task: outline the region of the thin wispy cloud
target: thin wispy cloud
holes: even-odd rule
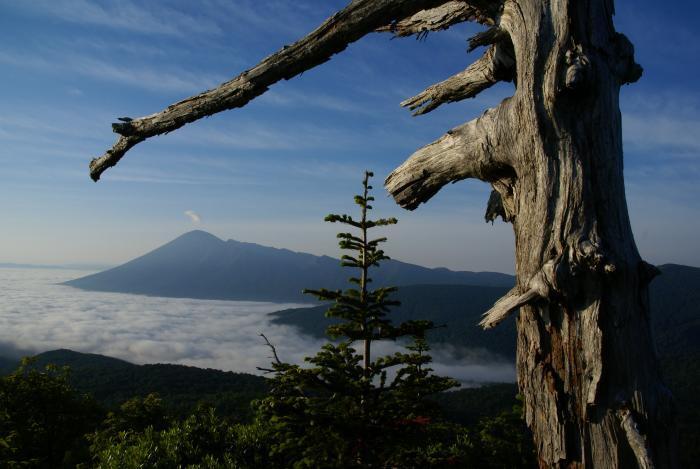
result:
[[[203,0],[206,10],[216,13],[219,18],[225,18],[228,25],[249,30],[272,32],[278,34],[292,35],[296,40],[296,35],[305,34],[318,25],[314,17],[323,15],[322,10],[327,9],[331,12],[332,7],[327,7],[316,2],[295,1],[291,2],[284,0],[239,0],[232,2],[225,0]]]
[[[194,225],[198,225],[201,224],[201,216],[192,210],[186,210],[184,213],[190,220]]]
[[[110,81],[155,91],[163,91],[161,90],[195,93],[214,87],[225,80],[223,76],[208,76],[200,71],[195,71],[178,68],[166,70],[162,67],[156,68],[147,67],[143,65],[134,67],[124,64],[117,64],[87,57],[74,57],[69,62],[76,72],[105,81]]]
[[[79,0],[36,0],[29,2],[1,2],[11,6],[28,10],[32,13],[50,16],[71,23],[96,26],[148,34],[154,34],[178,36],[185,36],[189,34],[220,34],[221,30],[217,23],[208,18],[189,14],[166,6],[160,5],[157,11],[153,10],[148,2],[134,2],[130,0],[121,0],[117,2],[110,2]]]
[[[206,123],[185,127],[179,133],[167,138],[171,143],[197,145],[244,150],[293,150],[319,148],[332,148],[337,145],[350,145],[353,141],[352,135],[337,128],[306,123],[290,123],[284,124],[270,121],[252,120],[239,121],[234,122],[217,124]]]
[[[128,56],[129,59],[166,59],[172,52],[161,46],[156,43],[144,43],[144,41],[138,41],[129,39],[116,42],[107,40],[91,35],[90,40],[86,41],[83,36],[79,38],[73,37],[54,42],[54,46],[63,50],[102,55],[107,54],[119,54],[123,56]],[[183,54],[188,54],[190,49],[180,48],[179,51]]]
[[[276,117],[265,119],[255,119],[243,118],[240,113],[236,116],[222,116],[218,122],[206,121],[184,127],[163,139],[163,143],[199,147],[203,147],[236,150],[285,150],[289,151],[310,150],[323,151],[327,158],[331,159],[336,155],[349,150],[366,152],[370,151],[389,150],[401,156],[408,156],[406,152],[415,150],[433,139],[429,129],[417,127],[414,132],[408,135],[400,125],[386,124],[379,119],[375,125],[367,124],[368,128],[359,128],[353,124],[345,126],[324,122],[320,119],[293,121],[282,121]]]
[[[206,175],[194,176],[184,175],[175,171],[166,171],[145,167],[140,168],[118,169],[110,174],[104,176],[105,181],[143,184],[146,186],[150,184],[169,185],[199,185],[203,186],[226,185],[234,185],[238,186],[247,184],[246,179],[241,177],[215,177]],[[86,174],[81,173],[81,177],[86,177]]]
[[[263,96],[259,98],[260,102],[273,105],[300,108],[314,108],[341,112],[345,112],[363,114],[375,114],[376,110],[342,97],[329,95],[321,93],[313,93],[296,90],[287,90],[280,92],[272,90],[267,92]]]
[[[41,135],[46,136],[62,136],[64,140],[68,137],[89,137],[92,132],[100,128],[100,124],[90,119],[84,114],[74,108],[70,110],[52,109],[44,107],[31,108],[11,115],[0,113],[0,129],[4,128],[15,134],[22,134],[29,133],[35,136]]]
[[[226,80],[223,76],[185,69],[178,67],[148,66],[144,64],[124,63],[117,61],[108,61],[86,55],[66,54],[61,53],[63,59],[59,64],[52,58],[56,53],[49,51],[39,52],[35,55],[29,56],[24,53],[0,51],[0,63],[13,66],[48,72],[52,74],[63,72],[68,72],[103,81],[145,89],[150,91],[159,92],[167,91],[172,92],[195,93],[216,86]]]
[[[696,159],[700,159],[700,121],[700,114],[693,116],[680,116],[676,113],[662,111],[658,112],[628,113],[623,114],[623,128],[624,144],[631,149],[646,151],[661,152],[659,157],[663,159],[663,152],[670,152],[677,156],[685,155]]]

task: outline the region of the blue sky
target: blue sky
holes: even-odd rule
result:
[[[262,0],[148,1],[0,1],[0,214],[0,262],[45,263],[121,263],[193,228],[202,228],[219,236],[321,254],[336,255],[335,226],[322,223],[325,213],[351,210],[351,197],[358,189],[364,168],[376,172],[378,214],[399,217],[400,223],[389,231],[388,254],[405,261],[457,269],[513,271],[513,239],[510,225],[482,223],[489,187],[474,180],[449,186],[413,213],[399,209],[384,193],[379,181],[416,149],[513,93],[511,84],[494,87],[473,100],[447,106],[415,119],[397,103],[464,68],[480,54],[465,55],[465,39],[480,27],[466,24],[428,37],[427,41],[393,40],[382,34],[368,36],[325,64],[290,81],[279,84],[245,108],[223,113],[137,146],[96,185],[88,178],[87,163],[114,143],[110,125],[118,116],[138,117],[158,111],[173,102],[213,86],[256,64],[259,60],[310,31],[345,2]],[[698,5],[682,0],[659,7],[657,1],[617,1],[616,26],[635,43],[638,62],[646,69],[642,81],[621,90],[627,193],[636,239],[643,256],[653,263],[674,262],[700,266],[697,241],[700,230],[700,121]]]

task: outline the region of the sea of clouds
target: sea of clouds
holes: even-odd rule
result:
[[[295,327],[272,324],[267,316],[271,312],[304,305],[257,302],[202,300],[154,297],[115,293],[88,292],[59,284],[87,273],[67,270],[0,268],[0,356],[17,356],[63,348],[84,352],[103,354],[136,363],[173,363],[259,374],[257,367],[269,366],[271,353],[259,334],[263,333],[275,346],[282,361],[301,363],[304,357],[315,353],[324,341],[301,334]],[[456,378],[466,384],[485,382],[512,382],[515,377],[514,364],[479,350],[467,350],[435,346],[431,352],[436,372]],[[376,353],[388,353],[398,348],[395,344],[382,343],[375,346]]]

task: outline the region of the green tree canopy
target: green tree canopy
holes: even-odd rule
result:
[[[0,467],[42,467],[57,468],[74,466],[75,462],[84,458],[88,450],[87,442],[84,435],[95,427],[100,420],[102,415],[99,407],[92,398],[78,393],[69,385],[69,369],[49,365],[42,369],[33,368],[31,359],[24,359],[18,369],[9,375],[0,378]]]

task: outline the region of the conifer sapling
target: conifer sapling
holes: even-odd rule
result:
[[[396,218],[368,219],[368,212],[372,210],[369,180],[374,174],[365,171],[362,194],[354,198],[361,211],[357,220],[348,215],[328,214],[325,221],[347,225],[352,231],[338,233],[339,247],[347,253],[341,256],[341,265],[356,270],[357,274],[349,278],[351,286],[345,290],[304,290],[322,301],[332,302],[325,315],[338,321],[327,328],[327,333],[337,343],[327,343],[315,356],[306,358],[307,367],[277,361],[272,364],[274,375],[270,395],[260,405],[261,416],[271,422],[277,437],[276,451],[284,453],[302,467],[309,465],[362,465],[385,464],[404,447],[413,447],[420,442],[420,433],[436,414],[436,409],[425,397],[459,385],[454,379],[436,376],[431,373],[426,332],[435,326],[429,321],[413,320],[395,324],[388,317],[391,308],[400,304],[390,296],[398,289],[384,286],[370,289],[370,270],[389,258],[380,247],[387,237],[370,238],[369,231],[374,228],[397,224]],[[405,338],[412,338],[406,352],[372,358],[372,343],[379,341],[396,341]],[[362,343],[362,355],[352,346],[356,343]]]

